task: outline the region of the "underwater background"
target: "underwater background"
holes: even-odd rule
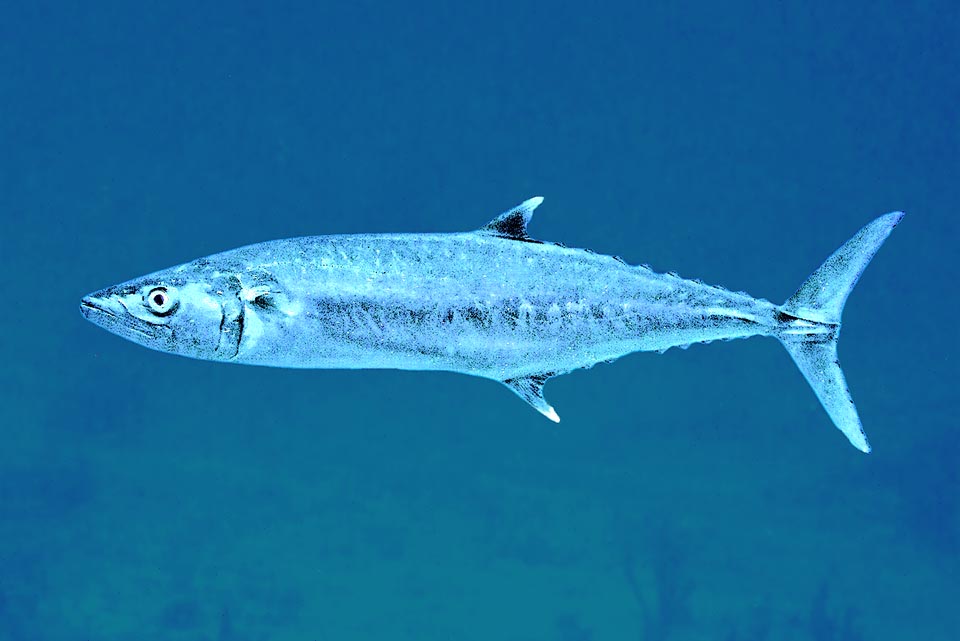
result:
[[[960,203],[960,5],[954,2],[746,3],[357,3],[3,3],[0,12],[0,253],[3,267],[0,478],[0,641],[551,640],[948,640],[960,638],[960,435],[958,431],[957,264]],[[861,224],[898,208],[908,214],[869,267],[847,305],[839,354],[874,452],[863,456],[836,430],[779,343],[761,338],[630,357],[549,381],[545,393],[564,420],[554,426],[495,382],[444,373],[274,370],[199,362],[148,351],[83,321],[77,306],[87,292],[221,250],[279,237],[333,233],[463,231],[534,195],[545,195],[530,233],[781,302]]]

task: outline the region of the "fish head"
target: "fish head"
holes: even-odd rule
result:
[[[202,261],[146,275],[90,294],[81,299],[80,312],[86,319],[115,334],[151,349],[206,360],[229,360],[236,355],[242,321],[235,277],[210,271]]]

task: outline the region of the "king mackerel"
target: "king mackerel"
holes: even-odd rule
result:
[[[542,387],[549,378],[639,351],[663,351],[671,347],[723,339],[769,336],[778,339],[787,349],[838,429],[862,452],[871,451],[838,361],[836,351],[844,302],[872,257],[904,215],[892,212],[870,222],[826,260],[783,305],[625,263],[618,258],[532,239],[526,229],[542,198],[535,197],[506,212],[478,230],[460,233],[332,235],[270,241],[219,253],[101,290],[81,299],[82,315],[105,329],[151,349],[206,360],[291,368],[384,368],[453,371],[500,381],[549,419],[559,421],[558,413],[544,399]]]

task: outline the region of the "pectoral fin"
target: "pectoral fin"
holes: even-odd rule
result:
[[[560,418],[552,406],[548,404],[544,398],[542,390],[545,381],[552,377],[553,373],[541,374],[504,380],[503,383],[538,411],[553,422],[559,422]]]

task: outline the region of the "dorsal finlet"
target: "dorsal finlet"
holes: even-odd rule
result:
[[[479,231],[506,238],[524,241],[532,241],[527,233],[526,228],[532,217],[534,210],[544,201],[543,197],[538,196],[529,199],[517,206],[503,213],[484,226]]]

